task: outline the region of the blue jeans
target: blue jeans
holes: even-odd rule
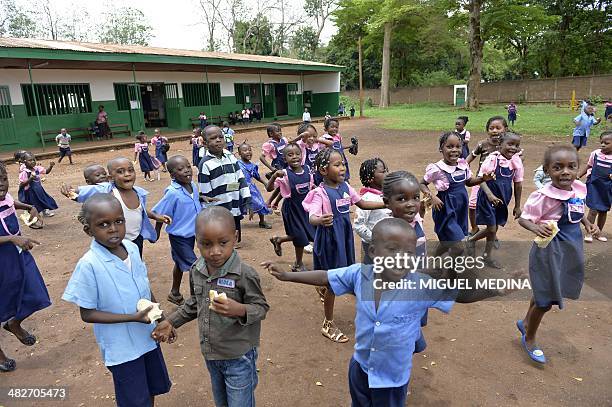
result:
[[[253,348],[240,358],[225,360],[206,360],[206,364],[210,374],[213,394],[216,406],[219,407],[255,407],[255,391],[258,381],[256,366],[257,357],[258,357],[257,349]]]

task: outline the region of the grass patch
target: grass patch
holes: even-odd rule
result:
[[[507,117],[505,105],[498,104],[492,105],[484,105],[477,111],[469,111],[444,104],[405,104],[393,105],[385,110],[375,107],[365,108],[365,116],[374,118],[382,119],[382,127],[390,129],[445,131],[454,129],[454,121],[459,116],[469,116],[468,131],[480,133],[484,132],[486,122],[490,117],[498,115]],[[565,137],[572,134],[574,126],[572,120],[578,113],[566,107],[557,107],[551,104],[538,104],[534,105],[518,105],[518,117],[513,130],[526,135],[549,135]],[[598,105],[596,116],[603,114],[604,108]],[[602,125],[596,126],[594,134],[598,134]]]

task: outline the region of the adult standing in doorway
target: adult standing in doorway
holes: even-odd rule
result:
[[[242,121],[245,126],[249,121],[250,115],[249,109],[245,106],[242,111],[241,113],[242,115]]]
[[[96,120],[96,123],[98,127],[100,137],[104,137],[105,139],[112,138],[112,134],[110,130],[108,119],[108,115],[105,111],[103,105],[99,105],[98,109],[99,109]]]
[[[304,111],[302,118],[303,122],[306,123],[310,123],[311,121],[311,116],[309,111],[308,108],[305,108]]]

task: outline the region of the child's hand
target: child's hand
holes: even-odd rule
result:
[[[595,236],[599,235],[601,231],[600,231],[599,227],[595,224],[590,223],[587,225],[585,225],[585,228],[588,234],[595,235]]]
[[[551,236],[553,232],[553,230],[551,226],[547,224],[538,224],[535,229],[534,231],[537,236],[543,238],[547,238]]]
[[[30,218],[29,221],[31,221],[35,218],[39,218],[40,219],[39,213],[35,207],[33,205],[29,211]]]
[[[331,227],[333,224],[333,214],[325,214],[319,217],[319,221],[322,226]]]
[[[147,324],[151,322],[151,321],[148,316],[148,312],[152,310],[153,306],[150,306],[134,314],[134,322],[139,322]]]
[[[49,165],[50,168],[53,168],[54,167],[56,163],[53,161],[51,161]]]
[[[431,202],[432,208],[439,211],[440,210],[441,210],[444,205],[444,203],[436,196],[430,195],[431,197]]]
[[[492,173],[486,173],[482,175],[483,182],[487,182],[488,181],[497,179],[496,178],[496,176],[494,172],[490,172]]]
[[[151,336],[155,341],[160,342],[164,342],[168,341],[168,343],[172,343],[176,338],[176,332],[173,326],[168,320],[164,320],[158,324],[151,334]],[[172,342],[169,341],[172,339]]]
[[[502,204],[504,202],[493,194],[489,194],[487,197],[489,201],[492,205],[496,207]]]
[[[219,199],[214,197],[202,196],[202,198],[203,202],[207,203],[211,203],[218,202],[219,200]]]
[[[60,192],[65,196],[72,199],[72,196],[74,196],[74,194],[77,194],[75,189],[71,186],[63,183],[62,184],[60,187]]]
[[[220,315],[228,317],[243,317],[246,313],[246,308],[244,304],[239,303],[231,298],[227,298],[215,297],[211,304],[211,309]]]
[[[23,250],[29,251],[30,250],[35,246],[33,245],[39,245],[41,244],[37,241],[33,239],[27,237],[21,236],[13,236],[11,240],[13,244],[14,244]]]
[[[172,219],[170,216],[166,215],[162,215],[154,213],[155,218],[153,219],[157,222],[163,223],[167,225],[169,225],[172,223]]]
[[[513,210],[514,219],[519,219],[522,213],[522,208],[520,207],[515,206],[515,208]]]
[[[269,262],[263,262],[259,264],[269,271],[271,275],[272,275],[276,278],[281,281],[286,281],[286,272],[282,270],[278,264],[271,262],[267,261]]]
[[[277,178],[283,178],[285,175],[285,171],[281,170],[276,170],[273,174],[274,177]]]

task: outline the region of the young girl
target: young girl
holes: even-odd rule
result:
[[[201,130],[198,128],[194,128],[193,131],[192,136],[190,139],[190,143],[192,147],[192,162],[193,166],[198,167],[200,159],[200,154],[199,156],[200,149],[203,145],[203,139],[201,135]]]
[[[597,222],[600,233],[594,237],[600,241],[607,242],[607,238],[601,234],[605,225],[607,217],[607,213],[610,209],[612,198],[612,131],[608,131],[601,134],[600,139],[600,149],[593,151],[590,155],[587,165],[584,170],[580,173],[579,178],[587,174],[587,191],[586,204],[589,209],[588,220],[591,224]],[[587,233],[584,238],[585,242],[593,242],[593,236]]]
[[[141,260],[136,245],[124,239],[126,231],[125,220],[120,202],[110,194],[95,194],[84,203],[78,217],[86,234],[93,237],[89,251],[79,260],[63,294],[62,299],[77,305],[83,322],[94,324],[94,333],[105,365],[112,374],[117,405],[124,406],[153,406],[155,396],[166,393],[170,390],[171,385],[161,349],[151,335],[155,327],[148,315],[153,306],[138,310],[137,305],[141,299],[157,302],[150,288],[146,265]],[[174,337],[174,332],[168,335]]]
[[[545,173],[542,165],[539,165],[534,171],[534,176],[533,181],[536,187],[536,189],[541,189],[552,181],[549,175]]]
[[[383,182],[388,171],[386,164],[379,158],[373,158],[363,162],[360,167],[360,179],[363,186],[359,193],[364,201],[383,202],[382,192]],[[376,223],[390,215],[390,209],[366,210],[357,209],[353,227],[361,239],[362,253],[362,258],[361,262],[365,264],[372,264],[372,260],[369,256],[368,251],[371,240],[372,230]]]
[[[548,148],[544,156],[543,165],[546,172],[552,178],[552,183],[532,193],[525,204],[519,221],[520,225],[540,238],[553,238],[546,247],[540,247],[534,242],[529,255],[529,274],[533,295],[524,320],[517,320],[517,327],[521,334],[521,344],[531,359],[540,363],[547,363],[543,352],[536,344],[536,334],[543,316],[554,304],[563,309],[563,298],[578,299],[584,279],[584,255],[580,222],[584,225],[588,233],[597,234],[598,228],[590,223],[584,215],[585,199],[588,190],[583,183],[576,180],[579,169],[579,158],[576,150],[572,145],[558,144]]]
[[[0,279],[0,319],[4,329],[14,334],[21,343],[27,346],[33,346],[36,342],[36,337],[25,330],[20,324],[33,313],[52,305],[44,282],[36,263],[29,251],[39,243],[35,240],[21,235],[15,209],[20,209],[28,211],[31,219],[38,217],[38,212],[35,206],[15,201],[8,192],[9,186],[8,174],[5,165],[0,161],[0,259],[2,259],[2,275]],[[0,347],[0,372],[9,372],[15,370],[16,364],[14,360],[7,357]]]
[[[308,166],[314,177],[314,181],[315,185],[319,185],[321,183],[322,179],[320,175],[315,169],[315,161],[317,153],[326,145],[319,142],[321,141],[317,136],[317,130],[311,123],[304,123],[297,128],[297,137],[295,141],[301,149],[302,157],[302,165]]]
[[[501,116],[495,116],[488,119],[485,127],[488,137],[485,141],[479,142],[477,146],[468,157],[467,160],[468,166],[478,155],[479,159],[478,170],[475,172],[478,173],[482,164],[490,153],[498,150],[501,139],[501,135],[507,130],[508,126],[505,118]],[[476,203],[478,194],[479,186],[475,186],[471,188],[469,202],[469,210],[468,210],[470,226],[471,228],[470,235],[477,233],[479,229],[476,223]]]
[[[319,141],[329,147],[332,147],[341,154],[346,170],[345,182],[350,180],[350,173],[348,161],[344,151],[345,149],[349,149],[353,154],[357,153],[356,149],[357,144],[357,140],[353,137],[351,146],[344,146],[342,143],[342,138],[339,133],[339,120],[330,117],[325,120],[324,125],[325,133]]]
[[[443,133],[439,140],[439,150],[442,154],[443,159],[426,167],[426,172],[421,183],[421,191],[432,199],[432,215],[435,225],[434,229],[439,239],[440,243],[436,251],[437,256],[448,250],[452,256],[460,255],[464,248],[457,246],[459,242],[463,241],[468,234],[467,214],[468,204],[468,197],[465,186],[477,185],[492,178],[487,174],[482,177],[473,177],[470,168],[466,161],[460,158],[462,147],[461,139],[453,132]],[[432,182],[437,190],[437,196],[432,196],[428,186]]]
[[[286,168],[287,164],[284,158],[283,151],[288,142],[287,138],[283,137],[280,124],[276,123],[272,123],[265,128],[269,139],[262,145],[262,153],[260,157],[260,162],[271,171],[265,175],[268,180],[275,171]],[[278,190],[275,190],[267,202],[268,206],[275,210],[281,198]]]
[[[507,112],[508,120],[513,127],[517,118],[517,107],[514,102],[511,102],[507,107]]]
[[[231,152],[233,152],[234,144],[234,137],[235,133],[234,130],[229,127],[229,123],[226,121],[224,121],[222,131],[225,139],[226,145],[226,149]]]
[[[314,255],[314,269],[333,269],[350,265],[355,262],[354,243],[349,211],[351,205],[355,205],[361,209],[371,210],[384,208],[384,203],[363,201],[350,185],[345,181],[346,169],[344,158],[340,152],[332,148],[326,148],[317,155],[315,164],[323,179],[323,183],[308,193],[303,202],[303,207],[309,214],[309,221],[315,228]],[[325,317],[321,330],[322,334],[333,341],[341,343],[348,342],[348,337],[333,323],[333,311],[335,296],[331,290],[324,290],[324,303]]]
[[[54,216],[53,210],[58,208],[56,202],[44,189],[41,182],[41,175],[50,173],[56,163],[50,162],[49,167],[46,168],[37,164],[34,154],[27,152],[22,156],[23,164],[20,169],[19,179],[20,183],[18,197],[21,202],[34,206],[43,216]],[[38,228],[38,226],[32,225]]]
[[[284,152],[288,167],[283,170],[279,170],[274,173],[267,184],[267,190],[271,191],[278,188],[284,200],[281,210],[286,236],[273,236],[270,240],[277,255],[282,256],[282,243],[291,241],[294,246],[296,259],[292,269],[299,271],[304,270],[303,257],[304,249],[315,238],[314,227],[310,224],[307,213],[302,206],[304,199],[313,186],[313,177],[308,167],[302,164],[301,148],[295,143],[289,143],[285,148]]]
[[[162,167],[162,172],[167,172],[166,163],[168,159],[167,154],[168,149],[169,151],[169,142],[167,138],[162,136],[159,129],[154,129],[154,137],[150,140],[151,145],[155,147],[155,158],[158,160]]]
[[[151,176],[151,171],[156,171],[159,166],[157,163],[157,159],[153,159],[150,154],[146,136],[144,131],[140,131],[136,138],[139,142],[135,143],[134,154],[134,165],[137,161],[139,162],[141,171],[144,173],[144,179],[153,182],[154,180]],[[156,174],[159,180],[159,173]]]
[[[500,151],[491,153],[480,168],[479,177],[487,174],[494,175],[494,179],[488,181],[480,187],[477,200],[476,221],[477,225],[485,225],[486,228],[469,237],[471,247],[478,240],[486,237],[486,246],[484,254],[484,264],[494,268],[502,268],[499,264],[491,258],[491,253],[499,226],[505,226],[508,216],[508,206],[512,197],[514,187],[515,205],[513,211],[514,218],[519,219],[521,212],[521,206],[522,184],[524,173],[523,163],[519,155],[520,149],[520,135],[506,131],[502,137]]]
[[[261,193],[255,184],[255,180],[266,186],[266,183],[263,182],[260,177],[258,166],[251,162],[252,156],[252,147],[244,141],[238,148],[238,153],[240,157],[238,163],[245,177],[245,180],[249,186],[251,197],[250,207],[248,208],[249,216],[249,220],[252,220],[254,213],[258,214],[259,218],[259,228],[268,229],[273,227],[265,221],[265,215],[271,214],[270,210],[267,206]]]
[[[468,120],[468,116],[461,116],[456,119],[455,125],[455,131],[457,135],[462,139],[463,145],[461,156],[462,159],[466,159],[470,153],[469,146],[469,142],[471,137],[471,133],[464,128],[467,124]]]

